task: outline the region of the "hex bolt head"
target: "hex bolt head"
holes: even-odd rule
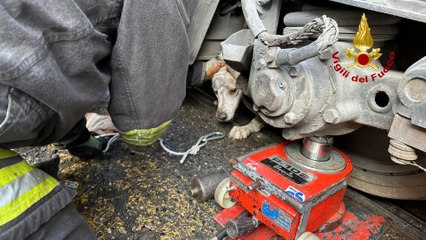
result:
[[[294,112],[290,112],[284,115],[284,119],[285,123],[291,125],[295,124],[298,119],[297,120],[297,116]]]
[[[340,119],[340,115],[338,111],[335,109],[326,109],[323,114],[322,116],[325,122],[328,123],[335,124],[339,123]]]
[[[416,103],[422,102],[426,100],[425,91],[426,93],[426,80],[424,80],[420,78],[413,78],[412,80],[408,81],[406,85],[404,87],[404,93],[409,100]]]
[[[272,63],[275,59],[277,50],[274,48],[269,48],[265,56],[265,58],[267,62],[268,63]]]
[[[294,137],[298,135],[293,132],[295,131],[293,131],[289,128],[284,129],[282,130],[282,134],[281,134],[284,139],[289,140],[293,140],[296,138]]]
[[[262,59],[259,60],[258,65],[258,69],[259,69],[263,68],[267,66],[267,64],[266,60],[262,58]]]
[[[330,48],[328,48],[320,52],[319,56],[317,57],[321,58],[319,59],[325,61],[331,59],[332,54]]]
[[[294,67],[290,67],[289,70],[289,72],[290,76],[295,77],[297,77],[298,76],[300,72],[299,68],[292,66]]]

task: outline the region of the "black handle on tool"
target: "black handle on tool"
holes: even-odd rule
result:
[[[225,227],[227,234],[230,238],[235,238],[239,236],[243,235],[252,231],[258,226],[258,222],[254,219],[249,217],[244,217],[242,218],[233,220],[227,223]]]
[[[216,234],[217,235],[210,240],[222,240],[226,237],[228,236],[226,227],[225,225],[225,229],[224,227],[220,232]],[[235,220],[237,220],[241,218],[246,217],[249,215],[249,212],[245,210],[237,216]]]
[[[223,240],[226,236],[227,238],[227,235],[226,228],[223,228],[220,232],[216,234],[217,235],[210,240]]]

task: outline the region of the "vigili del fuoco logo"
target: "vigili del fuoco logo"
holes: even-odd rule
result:
[[[380,48],[373,48],[374,42],[373,38],[371,35],[369,26],[365,14],[363,14],[359,25],[358,30],[353,40],[353,44],[355,48],[346,48],[345,57],[353,61],[353,62],[346,66],[342,66],[340,62],[339,51],[337,51],[332,55],[333,61],[333,67],[336,72],[340,74],[345,78],[349,78],[354,82],[365,83],[377,80],[384,77],[387,72],[391,69],[394,63],[395,54],[392,50],[389,54],[388,60],[386,65],[383,69],[379,71],[379,68],[376,62],[382,55]],[[371,68],[378,71],[361,76],[362,75],[351,74],[350,70],[355,67],[364,68]]]

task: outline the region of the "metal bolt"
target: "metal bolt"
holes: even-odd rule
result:
[[[277,50],[273,48],[269,48],[265,56],[265,58],[268,63],[272,63],[275,59],[276,53]]]
[[[258,69],[259,69],[263,68],[267,66],[267,64],[266,60],[262,58],[262,59],[259,60],[258,65]]]
[[[262,180],[257,180],[251,184],[247,187],[249,191],[252,191],[257,189],[263,185],[264,184],[260,181]]]
[[[323,114],[322,116],[325,122],[333,124],[336,124],[340,122],[340,116],[339,112],[335,109],[326,109]]]
[[[421,102],[426,100],[426,93],[425,95],[426,89],[426,80],[424,80],[420,78],[415,78],[411,80],[404,86],[404,91],[408,98],[414,102]]]
[[[285,87],[283,83],[281,81],[279,84],[279,88],[283,90],[285,89]]]
[[[292,132],[290,129],[283,129],[282,132],[282,137],[285,139],[289,140],[293,140],[295,138],[294,136],[296,135],[293,130]]]
[[[330,49],[328,48],[320,52],[319,57],[320,59],[324,61],[327,60],[331,59],[332,54]]]
[[[200,189],[198,188],[192,188],[190,189],[191,195],[191,197],[194,197],[198,195],[199,193],[200,195]]]
[[[292,66],[294,67],[290,67],[289,69],[289,73],[292,77],[296,77],[298,76],[300,71],[299,72],[299,68]]]
[[[285,123],[291,125],[295,124],[298,119],[297,120],[297,116],[294,112],[290,112],[284,115],[284,119]]]

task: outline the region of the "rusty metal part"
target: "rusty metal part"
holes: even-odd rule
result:
[[[192,180],[190,189],[191,195],[194,198],[199,202],[203,202],[213,198],[216,188],[220,182],[224,179],[230,175],[224,170],[220,170],[222,171],[215,172],[199,178],[196,178]]]

